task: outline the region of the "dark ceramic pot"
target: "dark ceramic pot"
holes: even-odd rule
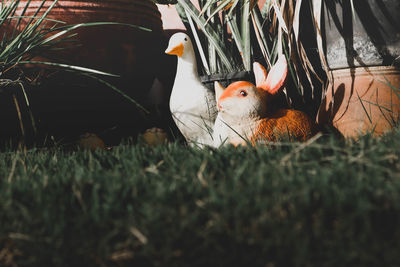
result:
[[[90,22],[117,22],[137,25],[151,29],[151,32],[139,30],[128,26],[112,25],[106,25],[78,28],[75,41],[81,46],[41,55],[45,58],[54,61],[87,67],[121,75],[120,78],[101,77],[116,86],[126,94],[141,103],[151,86],[158,70],[158,65],[163,54],[165,42],[162,31],[161,16],[155,4],[151,1],[137,0],[105,0],[67,1],[59,0],[47,17],[51,19],[59,20],[71,24]],[[101,133],[110,133],[110,138],[117,140],[109,129],[117,129],[116,136],[133,136],[146,128],[146,118],[136,105],[106,86],[94,80],[83,77],[77,77],[71,74],[60,73],[44,80],[40,87],[28,92],[34,113],[40,120],[40,130],[51,136],[65,140],[86,132]],[[41,4],[43,0],[32,0],[24,16],[32,16]],[[28,1],[20,1],[16,14],[21,14]],[[45,11],[54,1],[46,1],[39,14]]]

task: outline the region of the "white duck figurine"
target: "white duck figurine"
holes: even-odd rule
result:
[[[180,32],[175,34],[170,38],[169,45],[165,52],[166,54],[178,56],[177,71],[169,103],[171,112],[176,125],[190,145],[197,145],[201,147],[205,145],[213,145],[212,135],[212,131],[217,114],[216,102],[214,92],[210,90],[202,84],[198,75],[196,58],[193,45],[188,35]]]

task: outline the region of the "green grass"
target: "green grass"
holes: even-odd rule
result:
[[[26,152],[4,152],[0,154],[0,266],[97,266],[360,266],[399,266],[400,236],[400,129],[377,140],[366,135],[356,142],[323,137],[309,144],[279,143],[272,146],[255,148],[229,147],[218,150],[188,148],[175,144],[151,148],[140,145],[121,145],[109,151],[94,151],[30,150]]]

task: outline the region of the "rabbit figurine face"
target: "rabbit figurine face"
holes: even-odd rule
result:
[[[263,66],[258,63],[254,63],[253,67],[256,80],[256,85],[245,81],[234,82],[225,89],[218,83],[215,84],[218,110],[220,113],[222,118],[227,122],[235,122],[246,120],[252,120],[266,117],[267,114],[268,100],[271,95],[275,94],[282,88],[287,76],[287,64],[285,56],[283,54],[271,69],[270,73],[267,75],[266,71]]]
[[[217,107],[220,114],[223,119],[227,122],[231,122],[237,120],[241,120],[256,119],[265,116],[266,112],[267,102],[267,92],[264,90],[255,86],[251,83],[243,81],[239,81],[231,84],[227,87],[219,98]]]

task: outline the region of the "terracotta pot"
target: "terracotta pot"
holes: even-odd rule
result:
[[[150,1],[136,0],[96,0],[66,1],[60,0],[54,7],[48,15],[47,18],[64,21],[68,24],[73,24],[89,22],[117,22],[137,25],[152,29],[152,33],[142,31],[126,26],[117,26],[113,25],[101,26],[87,27],[76,30],[78,34],[76,39],[80,47],[75,49],[70,49],[51,55],[73,64],[121,74],[126,74],[139,69],[146,72],[149,68],[146,64],[145,59],[148,58],[152,59],[154,52],[161,49],[157,39],[161,34],[162,27],[161,16],[155,4]],[[41,5],[42,0],[35,0],[30,3],[25,15],[32,16]],[[27,1],[20,1],[16,14],[21,14],[26,5]],[[45,11],[54,1],[46,1],[39,15]],[[145,64],[146,66],[137,67],[138,64]]]
[[[329,85],[328,90],[317,115],[317,121],[320,125],[331,123],[346,137],[356,137],[361,134],[369,132],[376,136],[380,135],[393,128],[393,127],[399,119],[400,109],[400,97],[394,88],[400,88],[400,69],[393,67],[384,67],[355,68],[351,68],[331,71],[333,78],[333,83]],[[390,83],[390,87],[387,83]]]

